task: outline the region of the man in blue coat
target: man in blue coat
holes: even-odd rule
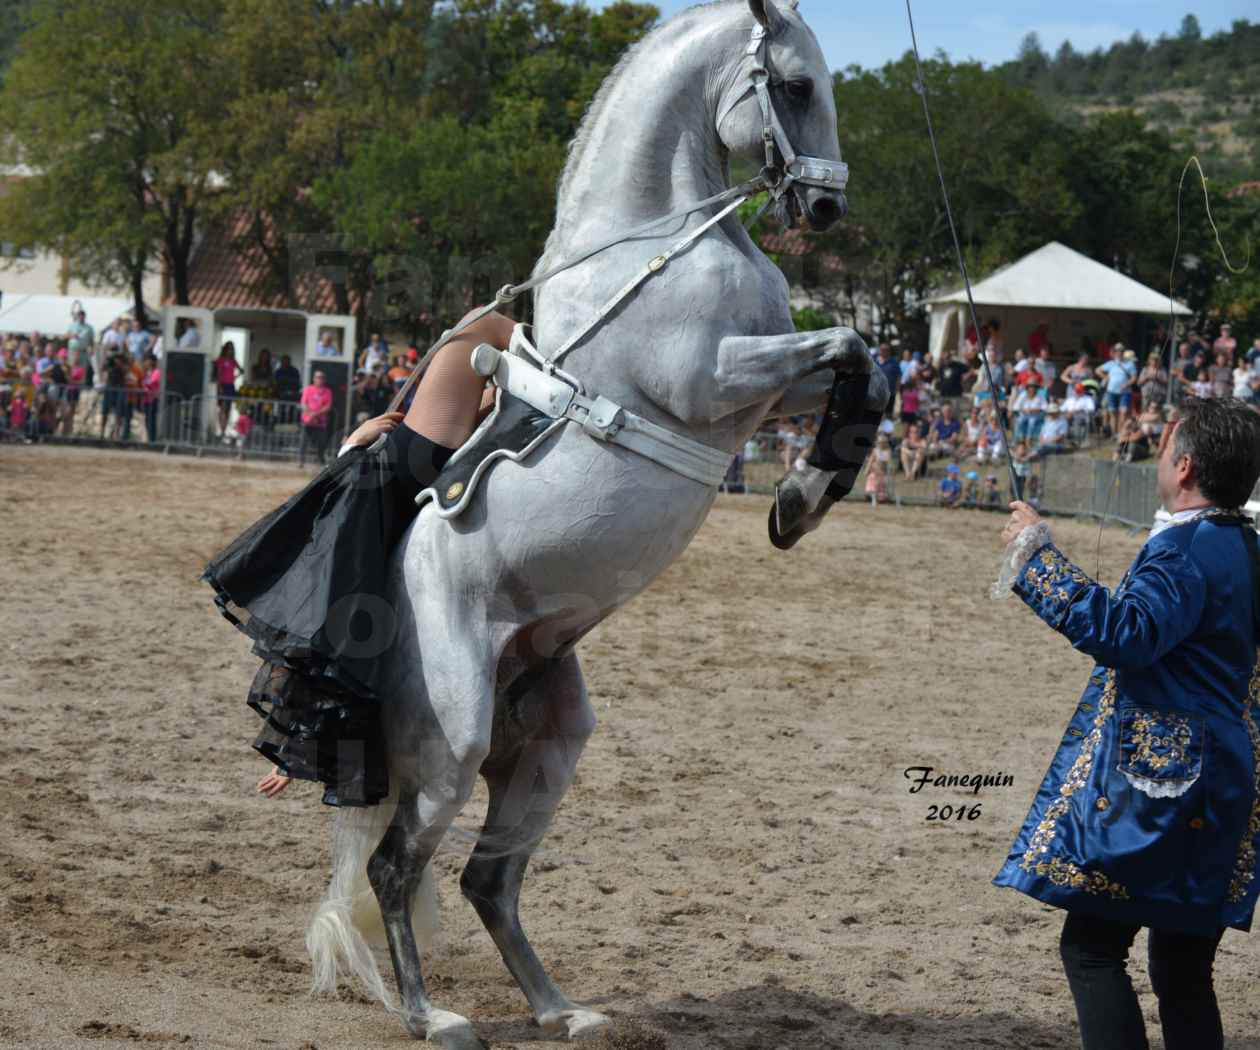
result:
[[[1097,663],[1024,825],[995,881],[1068,911],[1061,941],[1062,959],[1076,1006],[1085,1050],[1148,1050],[1142,1016],[1125,964],[1138,929],[1149,926],[1149,965],[1167,1050],[1216,1050],[1223,1047],[1222,1025],[1212,983],[1212,963],[1225,928],[1249,930],[1260,889],[1257,861],[1260,838],[1260,557],[1255,530],[1241,512],[1260,476],[1260,416],[1237,400],[1189,401],[1178,426],[1166,430],[1157,469],[1159,495],[1172,520],[1148,540],[1114,593],[1091,580],[1053,545],[1047,524],[1026,504],[1016,503],[1004,536],[1009,545],[1002,579],[1039,617]]]

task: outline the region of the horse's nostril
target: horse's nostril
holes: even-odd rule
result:
[[[812,217],[815,223],[822,225],[830,225],[840,220],[846,214],[847,208],[843,201],[829,196],[817,198],[812,207]]]

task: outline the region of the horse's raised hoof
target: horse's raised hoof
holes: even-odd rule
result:
[[[595,1011],[577,1008],[570,1008],[546,1015],[539,1021],[540,1026],[547,1035],[572,1040],[578,1040],[592,1036],[608,1027],[611,1023],[611,1018]]]
[[[460,1015],[445,1011],[435,1010],[428,1014],[424,1028],[424,1036],[428,1042],[445,1050],[490,1050],[489,1044],[485,1043],[476,1033],[469,1021]]]
[[[790,550],[806,535],[818,528],[835,501],[828,496],[824,497],[815,510],[811,511],[804,493],[795,485],[781,483],[776,489],[775,502],[770,511],[768,529],[772,545],[782,551]]]

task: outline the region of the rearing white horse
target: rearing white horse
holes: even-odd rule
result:
[[[335,988],[339,961],[390,1002],[361,930],[382,917],[408,1028],[451,1050],[484,1046],[466,1019],[434,1007],[422,981],[416,927],[428,909],[428,864],[482,775],[490,788],[487,821],[460,884],[480,916],[543,1028],[573,1037],[594,1031],[608,1018],[573,1005],[550,979],[522,930],[517,905],[524,871],[568,787],[595,720],[574,648],[583,635],[640,592],[677,558],[706,519],[717,490],[568,424],[524,463],[498,463],[463,515],[450,522],[424,507],[400,548],[394,571],[399,632],[380,689],[396,804],[338,814],[333,882],[307,934],[318,988]],[[765,0],[729,0],[687,10],[653,32],[627,55],[601,89],[576,139],[559,190],[557,221],[539,271],[610,236],[719,193],[727,186],[730,155],[764,161],[766,118],[753,73],[764,67],[779,128],[804,155],[840,162],[831,75],[814,35],[794,9]],[[823,406],[837,372],[869,382],[870,402],[882,408],[887,391],[861,339],[850,329],[795,333],[785,279],[732,216],[717,225],[619,306],[563,363],[591,396],[601,395],[671,431],[725,452],[737,451],[768,415],[797,413]],[[545,356],[585,325],[631,276],[710,215],[700,214],[608,250],[548,283],[536,301],[537,344]],[[819,230],[843,217],[846,200],[835,188],[796,185],[796,208]]]

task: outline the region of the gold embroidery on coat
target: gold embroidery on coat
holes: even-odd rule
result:
[[[1066,588],[1061,585],[1065,576],[1073,583],[1087,585],[1092,582],[1082,571],[1070,562],[1054,547],[1046,547],[1036,555],[1025,572],[1025,578],[1031,590],[1039,594],[1042,599],[1063,604],[1068,602],[1071,596]],[[1040,563],[1041,569],[1037,567],[1036,563]]]
[[[1054,800],[1046,809],[1032,836],[1019,866],[1024,872],[1046,874],[1056,865],[1072,867],[1068,862],[1047,857],[1056,834],[1058,821],[1068,812],[1071,796],[1086,785],[1104,727],[1114,712],[1116,696],[1115,671],[1108,671],[1090,732],[1082,740],[1080,750]],[[1096,874],[1081,873],[1084,878],[1094,879]]]
[[[1035,864],[1032,869],[1038,875],[1048,878],[1051,883],[1058,886],[1069,886],[1073,889],[1092,895],[1108,895],[1113,900],[1129,900],[1130,896],[1127,890],[1122,884],[1112,881],[1102,872],[1086,872],[1076,865],[1060,858],[1053,859]]]
[[[1251,745],[1253,757],[1253,798],[1249,821],[1238,849],[1233,874],[1227,897],[1228,903],[1240,903],[1246,898],[1249,887],[1255,877],[1257,856],[1256,843],[1260,835],[1260,727],[1257,723],[1257,717],[1260,713],[1260,658],[1258,658],[1250,684],[1248,699],[1243,712],[1243,719]]]
[[[1192,737],[1191,723],[1188,719],[1170,712],[1161,712],[1158,718],[1146,711],[1138,711],[1130,723],[1130,739],[1135,746],[1133,752],[1127,759],[1127,765],[1130,771],[1142,775],[1151,770],[1160,771],[1166,769],[1175,759],[1180,767],[1188,766],[1188,750]],[[1162,736],[1157,732],[1159,728],[1167,731]],[[1162,753],[1155,749],[1163,747]]]

